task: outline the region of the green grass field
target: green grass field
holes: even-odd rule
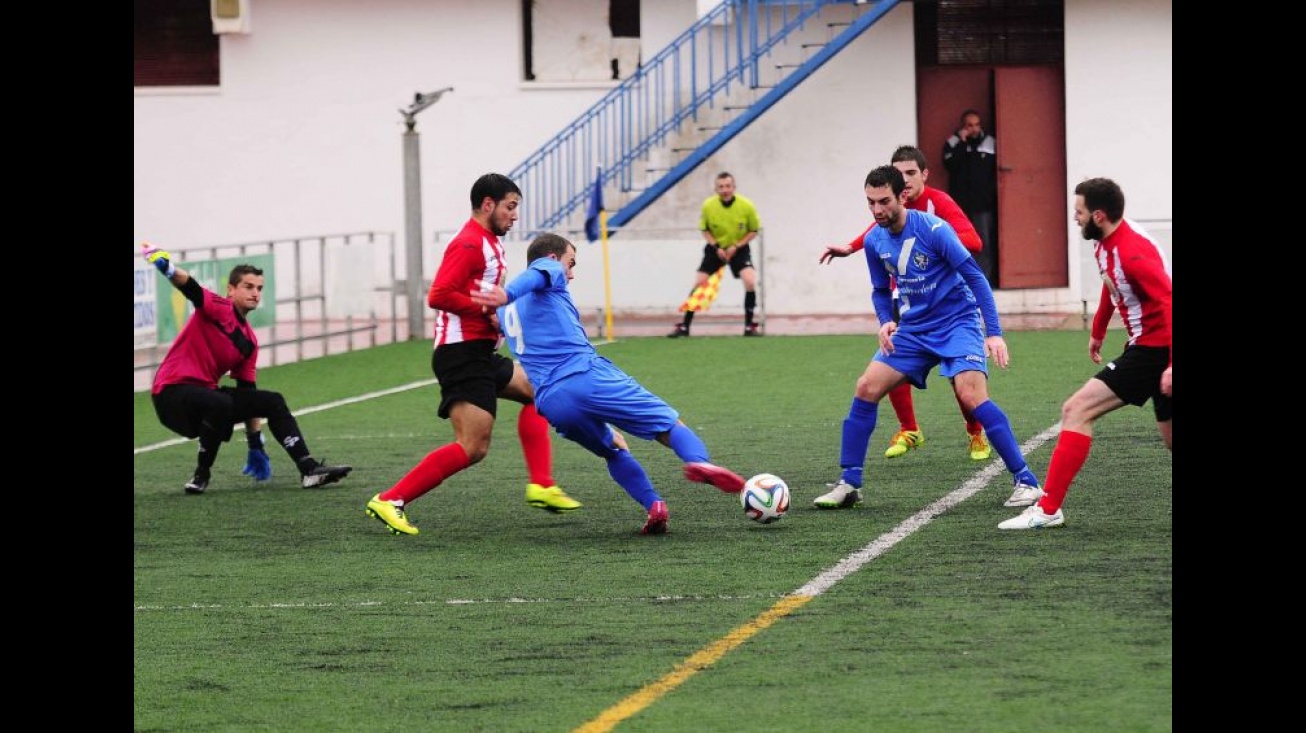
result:
[[[194,443],[152,447],[176,437],[157,423],[147,395],[134,395],[134,731],[812,731],[1170,731],[1173,718],[1171,454],[1160,444],[1150,406],[1120,410],[1098,422],[1093,452],[1065,503],[1066,526],[1040,532],[999,532],[996,524],[1020,511],[1001,506],[1011,489],[1008,473],[968,459],[962,422],[945,379],[914,395],[925,447],[892,462],[881,457],[896,424],[886,399],[867,459],[865,504],[856,510],[816,511],[810,503],[836,477],[841,423],[874,341],[865,336],[633,339],[600,346],[600,351],[676,407],[712,450],[713,460],[744,475],[773,472],[789,482],[795,503],[786,518],[766,527],[746,520],[736,498],[684,480],[671,450],[632,438],[632,448],[671,507],[669,534],[638,536],[645,514],[609,477],[602,462],[570,442],[554,439],[555,475],[584,509],[558,516],[524,505],[525,470],[516,436],[516,404],[503,402],[491,455],[408,507],[422,534],[395,538],[362,507],[453,433],[436,415],[438,385],[366,396],[429,379],[429,342],[406,343],[261,370],[259,385],[285,393],[299,417],[315,456],[355,467],[346,481],[323,490],[304,491],[286,453],[269,445],[276,476],[262,485],[240,475],[246,449],[241,435],[223,448],[206,495],[181,492],[194,466]],[[991,392],[1024,444],[1055,426],[1062,400],[1098,369],[1087,357],[1087,332],[1009,332],[1013,365],[991,373]],[[785,607],[792,594],[887,535],[897,540],[807,602]],[[895,527],[986,474],[983,489],[909,532]],[[1040,441],[1027,458],[1042,478],[1054,439]],[[1122,336],[1112,331],[1105,353],[1118,354]]]

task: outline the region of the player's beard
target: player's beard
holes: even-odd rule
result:
[[[1104,234],[1103,230],[1090,218],[1081,228],[1081,234],[1084,240],[1101,240]]]
[[[897,224],[902,209],[901,208],[891,214],[886,215],[884,221],[874,217],[877,225],[888,228],[890,231],[894,231],[893,227]]]

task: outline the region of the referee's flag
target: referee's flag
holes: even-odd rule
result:
[[[716,272],[712,273],[704,284],[694,288],[690,295],[679,307],[680,312],[692,311],[697,312],[707,311],[717,297],[725,266],[721,266]]]
[[[602,183],[602,167],[596,169],[596,177],[593,185],[592,194],[585,223],[585,231],[588,242],[593,242],[600,239],[600,212],[604,209]]]

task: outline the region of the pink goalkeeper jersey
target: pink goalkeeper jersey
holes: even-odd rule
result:
[[[216,389],[222,376],[229,372],[234,379],[255,382],[258,353],[258,342],[254,331],[246,319],[238,314],[231,300],[203,288],[203,306],[192,314],[170,347],[163,361],[156,372],[152,387],[152,394],[157,394],[166,386],[176,384],[190,384]]]

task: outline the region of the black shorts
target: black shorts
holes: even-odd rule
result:
[[[193,439],[200,435],[202,425],[207,421],[224,442],[230,439],[234,424],[257,418],[276,417],[289,412],[280,393],[267,390],[237,388],[226,386],[215,389],[193,384],[175,384],[164,387],[159,393],[152,395],[152,402],[161,424],[180,435]]]
[[[729,263],[730,269],[733,276],[738,279],[743,268],[752,268],[750,245],[746,244],[737,248]],[[717,252],[720,248],[716,245],[704,244],[704,256],[697,271],[709,274],[716,272],[723,265]]]
[[[480,339],[438,346],[434,350],[432,356],[432,370],[440,385],[442,396],[438,411],[439,418],[447,419],[451,408],[455,402],[464,401],[475,405],[496,416],[498,397],[511,381],[514,371],[514,362],[497,352],[495,341]]]
[[[1158,423],[1172,420],[1172,398],[1161,393],[1160,388],[1161,375],[1169,364],[1170,352],[1168,348],[1159,347],[1127,346],[1121,355],[1108,363],[1095,377],[1103,382],[1126,404],[1141,406],[1151,399]]]

